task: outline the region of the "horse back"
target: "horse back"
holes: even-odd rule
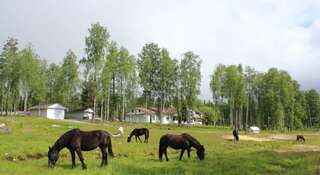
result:
[[[165,134],[167,135],[163,135],[160,139],[160,148],[161,146],[165,147],[169,147],[168,146],[174,149],[179,149],[186,148],[190,146],[189,141],[181,135],[179,135]]]
[[[80,145],[82,150],[87,151],[94,149],[99,146],[103,146],[108,145],[108,144],[111,140],[110,135],[108,132],[100,130],[96,130],[92,131],[81,131],[79,134],[78,138],[75,138],[79,145]]]

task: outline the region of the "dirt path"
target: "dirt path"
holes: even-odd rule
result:
[[[316,145],[312,145],[300,144],[296,144],[298,145],[293,145],[292,147],[284,149],[275,150],[275,152],[280,153],[295,152],[319,152],[320,150],[320,146]]]
[[[272,139],[261,137],[257,137],[246,135],[241,135],[239,136],[240,138],[240,142],[241,140],[252,141],[256,141],[260,142],[265,141],[272,141]],[[226,135],[222,137],[225,139],[228,140],[233,140],[233,136],[231,135]]]

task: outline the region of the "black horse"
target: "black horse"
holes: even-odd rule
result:
[[[239,141],[239,134],[238,130],[234,129],[233,132],[234,141]]]
[[[146,128],[136,128],[133,130],[132,131],[128,137],[127,142],[129,143],[131,141],[131,137],[134,136],[135,136],[136,140],[136,143],[138,138],[141,144],[142,142],[139,136],[144,135],[145,137],[145,138],[144,142],[147,143],[148,143],[149,134],[149,130]]]
[[[186,133],[184,133],[180,135],[176,135],[168,134],[164,135],[160,138],[159,153],[159,158],[161,162],[162,160],[163,153],[165,155],[166,159],[166,161],[168,161],[167,152],[167,148],[170,147],[174,149],[181,149],[181,152],[179,160],[181,160],[186,149],[187,151],[189,159],[190,157],[190,153],[191,147],[195,147],[193,148],[197,149],[197,155],[200,160],[204,160],[205,156],[205,151],[204,146],[200,144],[197,140],[190,135]]]
[[[297,135],[297,142],[303,142],[304,144],[305,140],[305,139],[303,135]]]
[[[102,158],[101,167],[102,167],[108,164],[108,157],[106,149],[107,148],[110,155],[113,157],[111,138],[111,136],[108,132],[100,130],[90,131],[82,131],[79,129],[72,129],[62,135],[55,143],[52,147],[49,147],[48,156],[48,166],[52,168],[55,164],[59,158],[59,153],[63,148],[67,148],[70,152],[72,157],[72,168],[76,167],[75,160],[75,152],[76,152],[82,164],[82,168],[86,170],[86,167],[81,151],[89,151],[99,147],[102,153]]]

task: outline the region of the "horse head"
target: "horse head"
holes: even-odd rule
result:
[[[200,160],[204,160],[205,156],[205,149],[203,145],[201,145],[200,148],[197,149],[197,153],[198,157]]]
[[[59,158],[59,152],[56,150],[50,147],[49,146],[48,157],[48,165],[51,169],[52,168],[56,165],[55,164]]]
[[[127,139],[128,144],[131,140],[131,135],[129,135]]]

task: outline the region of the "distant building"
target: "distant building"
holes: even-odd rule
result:
[[[202,125],[203,115],[202,113],[197,111],[189,110],[189,116],[188,123],[194,125]]]
[[[249,128],[249,132],[255,133],[259,134],[257,133],[260,133],[260,128],[256,126],[252,126],[250,127]]]
[[[125,121],[130,122],[137,122],[146,123],[150,122],[150,118],[152,119],[152,123],[156,123],[160,121],[158,119],[155,112],[151,110],[145,108],[139,107],[137,107],[135,108],[129,112],[125,114]]]
[[[69,119],[84,120],[91,120],[93,118],[94,112],[91,108],[86,108],[88,109],[81,109],[70,111],[69,110],[66,114],[66,118]]]
[[[65,112],[66,108],[63,106],[57,103],[49,105],[41,105],[30,107],[29,110],[30,115],[34,116],[38,116],[47,118],[52,119],[61,119],[61,120],[65,118]]]
[[[135,122],[148,123],[150,122],[150,118],[152,119],[152,123],[156,123],[167,124],[177,123],[175,121],[177,117],[177,113],[175,108],[174,107],[170,107],[163,110],[161,121],[160,120],[159,112],[157,108],[152,108],[148,109],[139,107],[136,108],[135,108],[131,111],[125,114],[125,121],[130,122]]]

